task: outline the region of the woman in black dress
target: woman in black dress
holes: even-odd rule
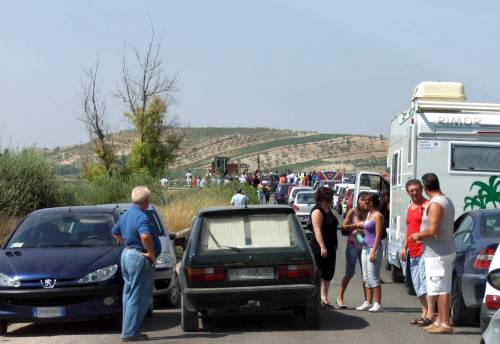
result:
[[[315,255],[316,263],[321,273],[321,302],[322,306],[330,306],[328,299],[328,294],[329,286],[335,272],[336,254],[336,250],[338,246],[337,230],[338,222],[331,209],[334,193],[332,189],[325,187],[321,187],[316,192],[315,196],[316,200],[316,204],[311,212],[311,221],[314,232],[314,237],[311,243],[312,249]]]

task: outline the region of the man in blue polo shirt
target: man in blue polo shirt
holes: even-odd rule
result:
[[[143,186],[137,186],[132,191],[131,198],[133,205],[128,211],[121,216],[117,224],[113,227],[112,232],[117,241],[125,246],[121,256],[121,266],[124,283],[123,300],[122,342],[144,340],[148,339],[147,335],[139,333],[144,318],[149,308],[153,286],[153,280],[154,264],[161,251],[161,245],[158,236],[146,213],[149,206],[150,190]]]

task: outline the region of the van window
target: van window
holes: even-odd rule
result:
[[[412,136],[413,132],[413,127],[411,124],[408,128],[408,142],[407,149],[408,147],[407,154],[407,162],[409,165],[413,163],[412,154],[412,146],[413,140]]]
[[[397,152],[392,155],[391,177],[392,185],[394,186],[402,184],[401,183],[401,179],[400,158],[400,151]]]
[[[451,170],[456,171],[485,172],[500,172],[500,146],[476,145],[469,145],[451,144]]]

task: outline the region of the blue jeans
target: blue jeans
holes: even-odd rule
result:
[[[380,286],[380,271],[382,259],[383,251],[382,247],[380,245],[375,254],[375,262],[371,263],[369,259],[371,248],[364,246],[361,253],[361,257],[363,277],[365,287],[370,288],[374,288]]]
[[[357,248],[355,245],[348,242],[346,246],[346,250],[345,254],[346,258],[346,266],[345,275],[351,277],[353,277],[355,273],[356,263],[358,259],[359,254],[360,256],[361,249]]]
[[[142,256],[140,252],[134,249],[129,249],[125,248],[122,253],[121,258],[121,266],[124,283],[123,294],[123,309],[122,332],[122,338],[131,338],[139,335],[141,326],[144,318],[149,308],[151,300],[153,287],[153,276],[154,268],[148,259]]]

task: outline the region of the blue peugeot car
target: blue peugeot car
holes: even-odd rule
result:
[[[463,213],[455,222],[455,232],[454,237],[456,249],[456,259],[454,265],[451,295],[451,320],[456,325],[467,325],[477,322],[485,291],[487,274],[494,254],[500,242],[500,209],[479,209]],[[487,315],[481,314],[481,324],[484,329],[489,320]]]
[[[119,263],[122,249],[111,236],[111,229],[119,216],[119,209],[112,209],[105,207],[66,207],[39,210],[28,215],[16,228],[0,250],[0,335],[6,334],[8,323],[32,321],[47,321],[92,318],[100,316],[110,316],[119,320],[121,309],[121,294],[123,285]]]

